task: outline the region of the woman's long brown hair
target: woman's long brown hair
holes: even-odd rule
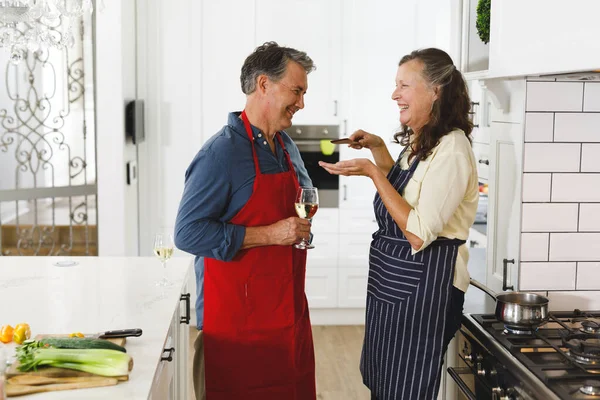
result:
[[[461,129],[470,141],[473,125],[469,118],[470,100],[466,83],[461,73],[455,67],[450,56],[442,50],[435,48],[428,48],[414,51],[401,59],[399,66],[411,60],[420,60],[423,64],[422,76],[431,87],[439,86],[439,97],[434,101],[429,121],[421,129],[417,138],[413,141],[411,158],[416,156],[418,160],[425,160],[431,153],[433,148],[438,145],[441,138],[455,129]],[[409,127],[403,125],[401,131],[395,134],[394,139],[403,146],[409,146],[411,137],[414,133]]]

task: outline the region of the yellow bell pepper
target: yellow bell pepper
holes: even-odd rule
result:
[[[21,324],[17,324],[14,330],[13,339],[17,344],[22,344],[23,342],[31,337],[31,332],[30,327],[28,324],[24,323],[19,323]]]
[[[10,325],[5,325],[0,328],[0,341],[4,343],[8,343],[12,341],[13,339],[14,328]]]

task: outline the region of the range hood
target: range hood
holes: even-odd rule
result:
[[[600,70],[593,70],[595,71],[590,71],[570,73],[563,74],[545,75],[539,77],[557,79],[561,81],[600,81]]]

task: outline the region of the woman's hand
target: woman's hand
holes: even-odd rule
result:
[[[367,132],[362,130],[357,130],[348,138],[359,144],[350,144],[349,147],[356,149],[360,149],[364,148],[373,149],[378,147],[385,146],[385,144],[382,138],[376,135]]]
[[[352,176],[352,175],[372,177],[374,173],[378,171],[377,167],[368,159],[362,158],[360,159],[355,159],[340,161],[334,164],[319,161],[319,165],[331,174],[347,176]]]

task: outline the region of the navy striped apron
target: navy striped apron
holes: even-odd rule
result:
[[[365,335],[360,364],[363,381],[377,400],[426,399],[435,399],[439,390],[446,318],[452,292],[454,269],[459,247],[465,240],[438,238],[425,249],[412,256],[410,244],[391,216],[377,193],[374,202],[375,212],[379,228],[373,235],[370,251],[365,330]],[[389,173],[387,179],[401,195],[420,161],[415,160],[408,170],[401,170],[399,161],[402,154]]]

